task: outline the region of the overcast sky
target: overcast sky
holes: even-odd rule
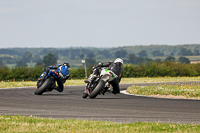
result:
[[[177,44],[200,44],[200,0],[122,0],[57,0],[59,1],[51,0],[0,0],[0,48],[17,47],[107,47],[130,46],[139,45],[162,44],[176,45]]]

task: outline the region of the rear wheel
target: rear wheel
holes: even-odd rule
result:
[[[102,80],[100,80],[98,84],[95,88],[90,94],[89,97],[92,98],[96,98],[96,97],[103,89],[105,85],[105,82]]]
[[[42,95],[46,90],[46,89],[50,88],[51,84],[51,79],[49,78],[47,78],[44,82],[39,88],[35,90],[34,94],[37,95]]]

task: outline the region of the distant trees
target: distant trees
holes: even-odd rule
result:
[[[179,55],[183,56],[187,55],[187,49],[186,48],[182,48],[178,54]]]
[[[18,61],[16,65],[16,67],[26,67],[27,65],[25,61],[25,60],[22,59]]]
[[[153,56],[164,56],[163,52],[161,52],[158,50],[154,51],[152,53]]]
[[[148,58],[138,57],[134,54],[130,54],[126,57],[128,57],[128,63],[136,64],[136,65],[140,63],[148,63],[154,60]]]
[[[102,51],[98,51],[99,56],[100,55],[104,55],[107,59],[108,58],[112,57],[112,55],[109,50],[100,50]]]
[[[69,58],[69,50],[67,49],[65,50],[59,50],[58,52],[61,56],[65,56]]]
[[[129,54],[128,57],[128,61],[129,63],[133,63],[134,64],[136,56],[135,54]]]
[[[16,59],[12,58],[8,56],[3,56],[5,57],[0,57],[1,61],[5,64],[15,64],[17,62]]]
[[[149,58],[145,58],[145,63],[147,63],[147,64],[151,62],[153,62],[155,61]]]
[[[44,63],[43,61],[43,57],[49,54],[49,53],[55,56],[57,60],[62,61],[66,60],[67,61],[72,62],[72,67],[76,67],[80,65],[80,60],[82,60],[88,58],[92,58],[98,60],[105,61],[105,59],[107,60],[111,60],[118,57],[123,59],[125,63],[130,63],[137,64],[142,62],[145,63],[149,61],[148,56],[153,58],[157,56],[166,56],[162,58],[158,57],[164,61],[167,56],[176,57],[176,61],[177,61],[181,62],[181,60],[179,61],[179,57],[185,57],[189,59],[193,58],[194,60],[194,57],[188,57],[186,56],[199,56],[200,54],[200,44],[192,44],[190,45],[172,45],[174,46],[169,45],[165,45],[135,46],[127,46],[115,48],[95,48],[89,47],[85,48],[81,47],[59,48],[16,48],[0,49],[0,58],[4,64],[5,65],[9,64],[9,69],[11,65],[11,67],[19,61],[18,65],[18,67],[20,63],[26,65],[22,63],[21,59],[25,61],[27,64],[33,62],[34,64],[38,62],[40,62]],[[157,62],[161,62],[161,60],[154,60]],[[173,60],[175,59],[168,58],[168,60]],[[135,53],[132,56],[131,53]],[[72,61],[72,60],[76,60],[77,61]]]
[[[42,62],[38,62],[34,65],[37,66],[43,66],[43,63]]]
[[[32,57],[32,61],[35,62],[42,62],[42,60],[39,55],[36,55]]]
[[[24,62],[29,63],[32,61],[33,62],[42,62],[42,60],[39,55],[37,55],[33,56],[32,53],[28,52],[27,52],[23,55],[22,59]]]
[[[2,54],[15,55],[23,55],[21,53],[23,52],[18,52],[14,49],[0,49],[0,53]]]
[[[163,61],[160,59],[155,59],[155,62],[160,63]]]
[[[71,48],[70,47],[69,51],[68,55],[69,53],[68,58],[72,59],[76,59],[77,56],[79,56],[80,50],[81,49],[75,49]]]
[[[90,58],[94,58],[95,56],[96,55],[92,52],[91,52],[87,54],[87,57]]]
[[[200,55],[199,50],[194,50],[193,55]]]
[[[41,53],[38,55],[46,55],[51,54],[55,56],[57,59],[58,57],[58,50],[54,48],[45,48],[47,49],[43,49]]]
[[[136,64],[136,65],[140,63],[145,63],[145,59],[142,57],[135,57],[134,63],[132,64]]]
[[[190,60],[188,58],[184,57],[179,57],[178,61],[182,63],[190,64]]]
[[[142,50],[137,54],[141,57],[147,57],[148,56],[146,51],[144,50]]]
[[[63,56],[68,58],[71,59],[83,59],[86,54],[86,58],[88,53],[93,53],[93,51],[89,49],[85,48],[74,48],[72,47],[68,49],[58,50],[57,53],[59,56],[57,57],[63,57]],[[55,51],[57,50],[55,49],[54,49]]]
[[[44,65],[44,67],[46,67],[50,65],[55,65],[57,63],[57,59],[53,54],[49,54],[43,57],[43,61],[42,61]]]
[[[2,67],[4,65],[2,60],[0,58],[0,67]]]
[[[126,51],[122,49],[123,50],[119,50],[115,52],[115,57],[118,58],[122,58],[126,56],[127,54],[127,52]]]
[[[26,62],[26,63],[31,61],[32,57],[32,53],[28,52],[27,52],[22,56],[24,57],[22,57],[24,62]]]
[[[187,50],[187,53],[185,53],[189,56],[192,56],[193,54],[191,50]]]
[[[29,52],[33,54],[34,55],[40,55],[41,57],[46,55],[50,53],[54,55],[54,56],[58,58],[64,56],[68,58],[75,58],[79,56],[81,54],[87,55],[87,53],[93,52],[96,50],[95,56],[102,55],[104,55],[106,58],[115,57],[115,52],[118,52],[118,54],[121,50],[127,52],[127,54],[131,52],[130,51],[133,53],[138,53],[136,54],[141,57],[143,56],[137,54],[143,50],[145,50],[147,55],[155,55],[153,56],[159,55],[159,57],[163,53],[166,55],[170,55],[170,53],[174,53],[172,54],[177,55],[186,56],[183,54],[191,55],[191,51],[193,54],[193,55],[197,55],[200,53],[198,52],[200,49],[200,44],[190,44],[188,45],[172,45],[174,46],[168,45],[160,45],[140,46],[129,46],[114,48],[99,48],[99,49],[87,47],[87,48],[80,47],[60,48],[4,48],[0,49],[0,54],[8,55],[12,55],[21,57],[27,52]],[[114,49],[114,54],[113,52]],[[189,50],[188,52],[186,51]]]
[[[84,57],[84,54],[80,54],[79,57],[81,59],[85,58]]]
[[[167,61],[174,61],[175,63],[175,57],[171,56],[169,56],[164,60]]]
[[[189,49],[188,51],[186,48],[182,48],[178,54],[178,55],[183,56],[192,56],[193,54],[191,50]],[[196,50],[196,52],[197,52],[197,51]]]
[[[86,65],[87,67],[92,66],[94,66],[96,64],[96,60],[92,58],[86,58]]]

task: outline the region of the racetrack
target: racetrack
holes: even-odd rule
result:
[[[146,122],[151,122],[149,121],[158,122],[185,123],[196,123],[200,124],[200,100],[172,99],[167,99],[157,98],[138,96],[134,96],[121,94],[115,95],[108,93],[104,95],[100,95],[95,99],[82,99],[82,93],[84,89],[84,86],[66,86],[64,92],[60,93],[55,91],[47,92],[40,96],[34,95],[35,87],[23,88],[4,89],[0,89],[0,115],[22,115],[29,116],[31,115],[39,117],[56,118],[61,118],[65,119],[68,118],[90,120],[99,120],[117,122],[130,123],[139,121]],[[132,85],[130,84],[120,84],[122,90],[128,89],[126,88]]]

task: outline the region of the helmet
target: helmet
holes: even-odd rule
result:
[[[123,60],[120,58],[116,58],[118,59],[115,59],[114,63],[121,62],[123,65]]]
[[[70,67],[69,63],[65,62],[64,61],[63,65],[66,66]]]

